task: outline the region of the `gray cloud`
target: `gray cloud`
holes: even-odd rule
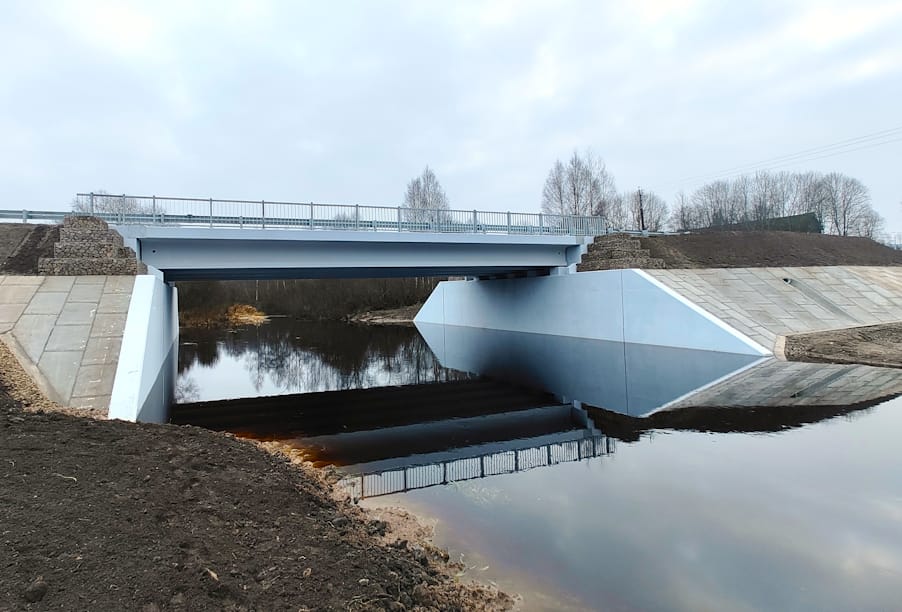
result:
[[[895,2],[718,4],[691,0],[654,0],[636,3],[366,3],[198,3],[9,2],[0,29],[0,194],[9,207],[64,208],[75,191],[95,189],[164,194],[397,204],[409,179],[430,163],[457,208],[537,210],[544,176],[555,159],[589,145],[604,157],[622,189],[643,186],[670,198],[678,189],[692,190],[698,183],[684,179],[896,126],[902,83],[902,13]],[[871,188],[875,207],[890,220],[890,229],[902,232],[902,187],[897,171],[902,142],[791,167],[842,171],[858,177]]]

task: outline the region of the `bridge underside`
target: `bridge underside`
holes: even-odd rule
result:
[[[179,270],[167,269],[163,271],[165,281],[228,280],[258,280],[386,278],[440,277],[461,276],[484,278],[530,276],[540,276],[549,274],[549,268],[506,267],[364,267],[342,268],[248,268]]]
[[[125,225],[116,227],[145,264],[162,271],[165,281],[330,278],[366,278],[471,276],[475,277],[540,276],[578,261],[588,239],[584,237],[564,236],[454,234],[275,230],[134,226]]]

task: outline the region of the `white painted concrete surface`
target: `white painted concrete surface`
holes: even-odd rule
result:
[[[122,345],[109,408],[109,418],[131,421],[156,422],[165,422],[169,405],[172,399],[177,373],[178,328],[177,291],[151,274],[136,277],[122,341]]]
[[[416,322],[532,333],[750,355],[769,355],[770,351],[641,271],[637,270],[611,270],[566,275],[486,281],[448,281],[439,285],[416,316]]]

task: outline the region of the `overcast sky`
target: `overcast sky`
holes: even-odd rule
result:
[[[780,168],[794,170],[840,171],[860,179],[871,191],[874,207],[888,219],[887,230],[902,233],[902,66],[902,1],[727,1],[663,0],[603,2],[265,2],[131,2],[6,0],[0,6],[0,208],[64,209],[76,192],[104,189],[117,193],[398,205],[409,180],[430,164],[456,209],[538,211],[543,183],[554,161],[589,146],[602,156],[621,189],[652,189],[668,200],[734,168],[877,133],[886,135],[818,153],[841,153]]]

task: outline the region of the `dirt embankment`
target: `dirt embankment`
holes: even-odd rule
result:
[[[137,424],[74,417],[54,412],[27,412],[9,395],[6,354],[0,394],[0,610],[43,609],[92,610],[450,610],[507,609],[514,603],[505,595],[456,583],[440,551],[396,538],[389,523],[373,519],[352,504],[333,500],[321,475],[232,436],[191,427]]]
[[[793,361],[860,364],[882,367],[902,368],[902,322],[896,323],[852,328],[788,336],[784,348],[786,358]]]
[[[53,255],[53,246],[59,239],[59,227],[54,225],[12,224],[4,223],[0,225],[0,274],[11,274],[32,275],[37,273],[38,260],[42,257],[49,257]]]
[[[648,249],[651,257],[663,259],[667,268],[791,267],[796,266],[885,266],[902,265],[902,252],[865,238],[772,231],[731,231],[648,237],[639,239],[643,249]]]

